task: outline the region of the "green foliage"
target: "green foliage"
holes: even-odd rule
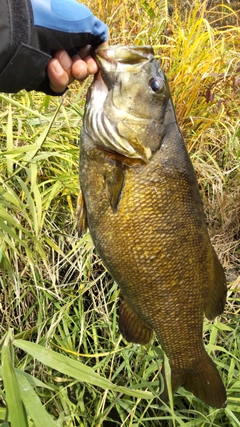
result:
[[[240,197],[239,190],[240,174],[239,113],[240,91],[240,31],[237,25],[225,25],[231,17],[237,19],[228,5],[208,11],[205,2],[194,2],[195,7],[180,8],[177,1],[173,2],[174,12],[169,18],[167,2],[112,0],[104,3],[99,0],[88,5],[109,24],[111,44],[152,44],[168,77],[179,123],[196,169],[212,241],[226,270],[229,283],[228,302],[224,314],[213,323],[204,321],[204,336],[207,349],[220,371],[228,393],[228,405],[226,409],[216,410],[205,405],[181,387],[169,405],[163,405],[159,398],[162,386],[160,371],[164,355],[157,341],[146,347],[126,343],[119,333],[117,322],[117,302],[119,291],[95,253],[89,233],[79,240],[76,230],[75,208],[78,191],[78,142],[86,92],[89,82],[74,86],[59,100],[40,94],[22,92],[16,95],[0,95],[1,110],[0,117],[0,337],[1,350],[0,393],[0,421],[3,427],[78,426],[84,427],[111,426],[187,426],[191,427],[206,426],[240,426],[240,341],[239,337]]]

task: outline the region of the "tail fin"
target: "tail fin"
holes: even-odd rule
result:
[[[204,356],[194,370],[189,371],[171,368],[171,372],[172,392],[174,393],[180,385],[182,386],[187,390],[193,393],[197,397],[210,406],[218,408],[224,408],[226,405],[226,392],[222,381],[215,365],[206,352],[205,352]],[[166,388],[165,374],[163,369],[163,373],[165,388],[160,398],[165,401],[168,400],[168,394]]]

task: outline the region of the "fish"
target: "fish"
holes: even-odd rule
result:
[[[196,175],[179,128],[168,83],[151,46],[129,46],[118,45],[97,48],[94,55],[100,69],[88,90],[80,139],[80,191],[78,199],[77,218],[79,234],[83,235],[88,228],[97,251],[107,269],[120,288],[119,329],[123,337],[129,342],[145,345],[151,341],[155,333],[168,359],[171,370],[171,389],[174,394],[181,385],[211,407],[222,408],[226,406],[226,391],[216,366],[206,351],[203,340],[203,326],[204,314],[210,321],[223,312],[227,290],[224,270],[210,241]],[[169,394],[163,365],[162,372],[164,390],[159,394],[162,401],[168,402]]]

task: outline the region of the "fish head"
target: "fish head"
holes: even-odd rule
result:
[[[85,111],[84,128],[94,143],[101,148],[111,151],[131,159],[138,159],[146,163],[159,148],[164,134],[164,118],[168,102],[170,101],[170,93],[166,78],[158,62],[155,58],[152,46],[124,46],[118,45],[101,47],[96,50],[94,55],[99,67],[99,71],[96,75],[88,93]]]

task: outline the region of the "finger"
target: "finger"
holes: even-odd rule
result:
[[[92,54],[93,50],[91,45],[87,45],[85,46],[79,50],[79,55],[75,55],[72,59],[73,60],[72,73],[75,78],[79,80],[84,80],[88,75],[92,74],[96,74],[98,70],[98,66],[96,61],[93,57]],[[100,45],[103,46],[108,45],[108,42],[105,42]]]
[[[72,65],[73,61],[72,60],[66,51],[58,51],[55,55],[54,57],[58,60],[64,71],[67,75],[68,76],[68,80],[67,85],[72,83],[74,80],[74,78],[72,74]]]
[[[72,75],[72,60],[66,51],[62,50],[59,51],[55,53],[54,58],[58,59],[59,62],[62,67],[69,77],[69,82],[70,84],[73,80]]]
[[[50,60],[50,61],[47,68],[47,72],[50,84],[51,89],[55,92],[58,93],[62,93],[66,88],[69,83],[69,77],[57,59],[54,58]]]
[[[67,52],[62,49],[55,54],[53,59],[49,61],[48,70],[48,77],[50,81],[50,86],[53,91],[57,93],[61,93],[65,90],[68,85],[74,81],[74,78],[71,73],[72,61]]]
[[[90,74],[96,74],[98,71],[98,67],[97,63],[93,57],[89,55],[90,56],[85,57],[84,60],[87,66],[88,72]]]
[[[78,55],[73,56],[72,72],[73,76],[78,80],[83,80],[88,77],[88,75],[97,73],[98,69],[98,66],[95,60],[90,56],[85,57],[83,61]]]
[[[72,69],[71,69],[73,77],[80,81],[85,79],[88,77],[89,73],[88,66],[84,59],[82,60],[79,55],[75,55],[72,59]]]

